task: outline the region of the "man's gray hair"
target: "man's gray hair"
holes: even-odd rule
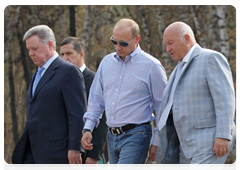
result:
[[[53,42],[53,46],[56,51],[56,40],[53,32],[51,28],[50,28],[46,25],[37,25],[37,26],[30,28],[25,34],[23,38],[23,41],[27,40],[30,37],[34,35],[37,35],[42,43],[47,44],[49,40]]]
[[[182,43],[183,41],[183,39],[186,34],[187,34],[191,37],[194,38],[194,34],[190,26],[182,22],[178,22],[180,23],[179,26],[179,35]]]

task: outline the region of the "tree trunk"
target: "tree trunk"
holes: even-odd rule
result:
[[[229,62],[230,59],[229,44],[229,40],[227,30],[227,26],[226,22],[225,13],[226,7],[224,6],[216,6],[216,9],[218,20],[219,33],[220,39],[220,52],[226,57]]]
[[[92,18],[91,20],[92,8],[94,6],[90,5],[87,5],[85,15],[83,28],[82,33],[82,38],[84,39],[86,47],[86,53],[88,57],[88,59],[86,63],[87,63],[88,66],[91,60],[92,50]]]
[[[76,36],[76,32],[75,19],[75,6],[74,5],[70,5],[69,8],[70,22],[70,36],[74,36],[75,37]]]
[[[102,49],[106,49],[104,47],[102,32],[103,19],[102,21],[103,16],[100,14],[102,14],[101,10],[102,12],[102,6],[98,5],[99,6],[95,6],[95,8],[94,17],[96,21],[95,36],[96,34],[97,45],[94,46],[97,48],[97,53],[96,58],[97,60],[94,59],[94,61],[96,61],[95,65],[96,65],[100,64],[97,62],[100,62],[104,56],[104,50]]]
[[[62,42],[65,37],[65,31],[66,33],[65,28],[66,28],[65,23],[65,14],[64,16],[65,12],[64,14],[65,8],[65,6],[61,5],[59,7],[59,13],[60,17],[59,15],[60,25],[60,40],[61,38],[60,42],[61,40]],[[74,20],[75,20],[75,13],[74,15]],[[74,25],[75,25],[75,21],[74,21]],[[75,28],[75,26],[73,27]]]
[[[236,22],[237,32],[238,34],[238,6],[236,4],[235,8]]]
[[[184,22],[189,25],[189,10],[188,6],[182,5],[181,5],[177,8],[179,8],[179,18]]]
[[[102,14],[101,10],[101,6],[99,5],[97,6],[95,6],[95,10],[94,15],[95,15],[94,19],[95,17],[96,26],[95,31],[96,35],[97,43],[101,44],[102,40],[102,28],[101,30],[102,26],[102,22],[101,18],[102,20],[101,12]]]
[[[143,35],[144,42],[146,49],[143,51],[147,51],[145,52],[150,53],[150,46],[151,48],[150,41],[150,37],[149,22],[148,13],[146,12],[148,12],[147,8],[145,9],[144,10],[140,4],[138,7],[138,10],[141,16],[142,20],[142,29],[144,36]]]
[[[86,42],[85,42],[87,46],[87,40],[89,39],[89,37],[90,33],[89,33],[91,29],[91,11],[92,13],[91,9],[92,9],[91,5],[87,5],[85,13],[84,24],[83,23],[82,37]]]
[[[103,48],[101,55],[97,55],[97,61],[96,59],[95,69],[97,70],[104,56],[107,55],[108,51],[108,42],[111,40],[109,40],[112,33],[110,33],[109,34],[111,25],[113,17],[112,13],[113,14],[111,10],[113,8],[110,6],[106,6],[108,7],[105,7],[107,11],[107,14],[104,20],[103,18],[103,21],[106,21],[102,24],[106,26],[105,27],[104,36],[103,34],[101,45]]]
[[[110,38],[109,35],[111,25],[113,17],[111,10],[111,8],[109,5],[107,8],[108,13],[107,11],[106,26],[104,36],[104,50],[103,55],[101,59],[106,55],[107,55],[107,45],[106,45]]]
[[[19,9],[16,5],[14,8],[15,13],[15,17],[13,22],[10,22],[11,12],[10,10],[9,12],[9,7],[8,7],[5,9],[6,13],[5,12],[7,26],[6,35],[8,37],[7,42],[7,46],[6,46],[8,53],[8,70],[9,80],[10,98],[11,111],[12,119],[12,126],[14,143],[16,144],[19,139],[18,130],[18,124],[15,106],[15,87],[13,71],[14,66],[13,63],[12,49],[13,49],[12,45],[13,41],[13,36],[14,30],[11,28],[15,28],[16,22],[18,21],[19,13]]]
[[[30,88],[29,87],[31,75],[30,76],[31,72],[30,74],[29,69],[27,62],[27,54],[24,52],[26,52],[25,47],[25,45],[22,39],[23,38],[18,38],[19,42],[20,49],[21,53],[21,61],[23,66],[24,72],[24,79],[26,83],[26,89]],[[22,33],[21,35],[18,31],[18,37],[22,37]]]
[[[210,10],[208,31],[208,35],[209,41],[207,42],[211,43],[207,47],[217,51],[220,51],[219,44],[219,38],[217,26],[218,18],[216,16],[216,6],[210,6]]]
[[[25,45],[23,41],[23,37],[24,33],[23,32],[22,13],[25,12],[22,8],[23,7],[19,6],[20,9],[19,18],[17,21],[16,25],[17,31],[16,29],[17,33],[18,41],[20,48],[21,61],[23,66],[24,72],[24,79],[26,83],[26,89],[28,89],[29,88],[30,80],[31,73],[29,72],[29,68],[27,60],[27,57]]]
[[[193,15],[194,27],[195,25],[196,36],[195,36],[196,38],[199,42],[200,46],[201,46],[205,48],[207,47],[205,37],[204,38],[205,32],[203,31],[205,31],[202,26],[200,22],[202,20],[197,17],[199,6],[191,5],[193,6],[190,6],[192,17]]]
[[[162,65],[164,65],[167,76],[168,77],[169,77],[171,73],[171,69],[170,66],[171,68],[170,58],[167,52],[166,51],[164,43],[161,40],[161,44],[162,54],[164,64]],[[159,6],[157,11],[158,17],[158,28],[160,35],[160,39],[163,39],[163,35],[165,27],[164,24],[164,18],[162,10],[161,10]]]

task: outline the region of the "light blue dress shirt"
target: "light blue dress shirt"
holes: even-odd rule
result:
[[[47,69],[51,64],[59,55],[57,52],[56,54],[49,59],[48,60],[46,63],[45,62],[43,66],[41,66],[45,69],[42,71],[41,78]]]
[[[164,67],[161,64],[159,60],[141,50],[139,43],[137,49],[129,55],[127,55],[125,61],[124,61],[118,56],[116,52],[110,54],[104,57],[98,69],[92,84],[90,92],[87,111],[84,116],[85,126],[84,128],[93,130],[94,126],[97,126],[104,110],[105,110],[107,119],[107,125],[110,127],[120,127],[130,123],[135,124],[139,124],[152,121],[152,120],[158,120],[163,95],[163,91],[167,83],[167,79]],[[158,138],[157,127],[153,130],[155,132],[152,144],[158,146]],[[155,119],[153,114],[154,108],[156,111],[157,119]]]

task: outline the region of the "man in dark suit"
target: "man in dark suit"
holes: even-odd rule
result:
[[[94,78],[95,74],[94,72],[87,68],[84,62],[85,50],[85,45],[84,41],[80,38],[74,37],[69,37],[65,39],[64,39],[60,45],[60,54],[63,59],[68,61],[72,63],[78,67],[81,71],[83,74],[84,78],[87,97],[88,98],[91,85]],[[103,150],[106,140],[107,130],[108,128],[106,124],[106,117],[104,113],[98,127],[94,129],[93,134],[93,150],[89,151],[85,151],[85,154],[83,154],[83,163],[90,164],[96,164],[101,157],[101,154]]]
[[[28,90],[26,98],[27,108],[27,119],[23,134],[16,146],[12,158],[12,162],[19,164],[23,163],[52,164],[82,163],[80,149],[81,147],[80,142],[82,135],[83,122],[82,118],[87,106],[87,101],[83,77],[82,74],[76,66],[60,58],[56,51],[56,43],[53,31],[47,25],[38,25],[28,30],[25,34],[23,40],[26,41],[26,45],[33,63],[39,67],[36,73],[32,76],[30,86]]]

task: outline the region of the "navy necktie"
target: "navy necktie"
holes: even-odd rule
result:
[[[33,96],[38,83],[40,81],[42,72],[44,69],[44,67],[39,67],[38,71],[35,78],[32,89],[32,96]]]

